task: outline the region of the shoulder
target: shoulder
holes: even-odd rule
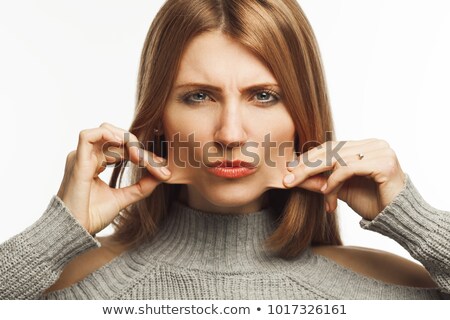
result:
[[[353,246],[337,246],[325,245],[323,246],[313,246],[312,251],[316,254],[324,256],[332,260],[338,264],[355,272],[387,283],[413,287],[430,288],[434,288],[438,287],[431,277],[427,270],[421,265],[412,261],[388,252],[376,249]]]
[[[95,248],[77,256],[68,263],[63,270],[58,280],[44,292],[47,293],[68,287],[82,280],[95,271],[105,265],[123,252],[126,248],[113,243],[110,237],[100,237],[96,238],[100,243],[102,247]]]

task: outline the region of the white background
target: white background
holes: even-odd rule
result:
[[[0,163],[1,196],[0,242],[18,233],[38,219],[59,187],[63,174],[66,155],[76,147],[79,131],[108,122],[125,129],[129,127],[133,115],[138,64],[144,39],[153,18],[163,0],[103,1],[21,0],[0,2],[0,129],[2,140]],[[450,25],[448,1],[429,0],[421,1],[299,0],[315,31],[322,54],[336,126],[337,140],[352,140],[378,138],[386,140],[396,152],[404,171],[408,173],[423,197],[435,208],[450,211],[448,158],[448,114],[450,99],[448,94],[450,67]],[[387,237],[359,228],[360,217],[340,201],[340,220],[344,244],[378,248],[412,259],[400,245]],[[103,177],[107,182],[108,170]]]

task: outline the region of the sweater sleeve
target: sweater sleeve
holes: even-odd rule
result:
[[[0,245],[0,299],[38,299],[44,291],[58,279],[64,267],[72,258],[89,249],[100,247],[100,243],[88,233],[86,229],[75,219],[59,197],[54,195],[42,216],[24,231],[14,236]]]
[[[374,219],[370,221],[363,218],[360,221],[361,228],[380,233],[396,241],[409,252],[411,256],[422,263],[438,286],[444,299],[450,299],[450,212],[439,210],[433,207],[423,199],[412,182],[408,174],[405,174],[405,187],[393,200],[390,204],[383,209]]]

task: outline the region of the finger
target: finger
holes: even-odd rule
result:
[[[338,158],[332,157],[331,159],[327,159],[328,156],[325,152],[317,153],[313,159],[310,159],[308,155],[303,154],[298,165],[294,168],[289,169],[290,173],[285,176],[283,181],[286,187],[294,186],[299,184],[310,177],[320,174],[333,169],[333,167],[337,165],[338,162],[342,162],[345,166],[344,160],[342,159],[343,155],[342,156],[343,151],[341,151]],[[348,149],[344,152],[349,153]]]
[[[126,140],[124,139],[128,137],[126,135],[128,132],[131,136],[132,134],[126,130],[122,128],[120,128],[112,124],[105,122],[104,122],[98,127],[103,127],[108,129],[113,132],[116,137],[120,140]]]
[[[338,204],[338,198],[339,200],[338,194],[340,190],[344,184],[344,182],[343,182],[338,185],[337,185],[333,191],[329,193],[324,195],[326,203],[327,203],[327,212],[330,213],[334,212],[337,208]]]
[[[379,169],[380,164],[386,162],[387,157],[390,155],[390,148],[385,148],[384,141],[380,141],[376,141],[378,148],[374,148],[375,150],[364,152],[367,157],[363,161],[351,159],[352,160],[346,160],[347,166],[342,166],[336,165],[332,173],[328,178],[328,180],[321,191],[325,194],[326,199],[331,212],[335,210],[337,206],[337,199],[347,199],[346,195],[340,192],[345,182],[355,176],[361,176],[370,179],[375,178]]]
[[[67,155],[66,160],[63,178],[59,189],[57,193],[57,195],[61,200],[63,196],[65,191],[65,186],[72,172],[74,162],[76,154],[76,150],[73,150]]]
[[[74,165],[75,171],[80,172],[79,177],[89,180],[95,176],[102,166],[104,160],[104,156],[101,152],[100,142],[112,142],[116,139],[111,131],[105,128],[95,128],[93,129],[87,129],[80,131],[76,157]]]
[[[129,159],[129,156],[125,149],[123,145],[121,146],[117,146],[113,144],[107,143],[102,144],[102,149],[103,159],[105,163],[102,165],[105,166],[111,164],[115,164]]]
[[[314,176],[309,178],[304,181],[296,186],[297,187],[311,191],[319,193],[323,193],[321,190],[323,186],[327,183],[327,177],[323,175],[316,175]],[[326,204],[328,204],[327,212],[331,212],[336,210],[334,209],[330,211],[328,208],[333,207],[337,207],[337,199],[334,199],[334,195],[332,194],[330,195],[325,195],[324,199]],[[336,206],[332,206],[333,202],[336,202]]]
[[[308,178],[295,186],[297,187],[311,191],[321,193],[321,189],[323,185],[327,182],[327,177],[323,175],[319,174]]]
[[[346,146],[338,151],[342,157],[344,152],[350,148],[357,147],[375,142],[378,139],[369,139],[349,141],[328,141],[321,144],[301,154],[295,159],[288,164],[287,169],[289,171],[293,171],[296,167],[302,163],[308,164],[312,166],[319,159],[324,159],[327,151],[339,148],[341,144]]]
[[[167,167],[167,161],[164,159],[157,156],[154,153],[140,148],[139,153],[140,160],[139,165],[144,167],[153,175],[164,181],[168,180],[171,176],[171,171]]]
[[[293,169],[291,168],[291,175],[289,174],[284,177],[284,183],[286,187],[291,187],[297,185],[309,177],[313,176],[340,166],[347,166],[349,162],[354,161],[358,159],[357,154],[361,151],[365,153],[370,152],[372,147],[378,148],[377,139],[368,139],[362,141],[369,141],[363,147],[362,143],[353,143],[353,141],[341,141],[337,145],[333,140],[334,145],[330,146],[334,148],[329,150],[332,155],[326,153],[328,151],[320,149],[313,153],[313,155],[301,157],[298,165]],[[346,146],[343,142],[347,142]]]
[[[368,138],[370,139],[347,141],[328,141],[301,154],[295,159],[288,164],[287,169],[289,171],[293,171],[300,165],[303,163],[309,166],[314,167],[317,160],[324,161],[326,160],[326,153],[337,150],[341,158],[349,156],[353,156],[363,151],[372,151],[382,149],[389,147],[388,143],[383,140],[372,138]],[[361,146],[364,146],[364,150],[361,149]]]
[[[114,194],[115,193],[120,209],[121,210],[132,204],[149,196],[154,190],[161,182],[154,177],[150,175],[144,177],[134,184],[133,185],[117,189],[113,189]]]
[[[100,125],[101,128],[105,128],[111,131],[117,139],[126,146],[124,155],[126,159],[128,159],[134,163],[139,163],[139,149],[144,149],[144,145],[140,142],[136,136],[130,132],[124,129],[115,126],[109,123],[105,122]]]
[[[355,176],[371,177],[374,173],[374,169],[378,161],[374,160],[369,161],[365,161],[364,163],[361,161],[357,161],[353,162],[347,166],[344,166],[337,169],[329,176],[326,186],[326,188],[322,191],[325,195],[326,200],[329,208],[329,212],[333,212],[337,207],[339,198],[343,199],[343,195],[340,195],[340,191],[346,181]]]
[[[339,185],[347,180],[351,177],[356,175],[365,177],[370,178],[374,178],[379,170],[378,169],[381,164],[385,158],[376,151],[371,153],[367,153],[368,157],[363,160],[349,161],[347,166],[343,166],[336,168],[333,172],[328,178],[326,189],[322,190],[324,194],[328,194],[336,191],[336,189]]]
[[[86,129],[82,130],[79,134],[79,139],[77,149],[77,161],[85,162],[91,160],[91,155],[94,150],[94,144],[102,141],[107,142],[118,141],[111,131],[105,128],[94,128],[92,129]]]
[[[151,173],[164,180],[168,179],[170,172],[167,168],[163,168],[165,161],[163,158],[158,157],[153,153],[144,149],[144,146],[135,135],[125,129],[119,128],[109,123],[103,122],[100,127],[109,129],[113,132],[115,136],[122,140],[126,147],[120,150],[113,147],[111,148],[113,152],[117,151],[121,159],[130,159],[132,162],[148,169]],[[154,167],[160,169],[155,171]]]
[[[341,198],[340,192],[345,182],[349,179],[354,176],[352,169],[346,166],[345,167],[341,167],[333,172],[330,176],[327,182],[323,187],[321,191],[324,193],[328,208],[327,212],[330,213],[334,212],[337,208],[338,204],[338,199]]]
[[[166,160],[157,156],[153,153],[144,149],[144,146],[135,135],[128,131],[105,122],[106,123],[102,123],[101,127],[112,131],[116,137],[119,137],[125,145],[125,148],[119,151],[121,158],[130,159],[134,163],[141,167],[145,167],[152,175],[162,180],[169,180],[171,173],[166,166],[167,164]],[[114,146],[111,150],[115,150]]]

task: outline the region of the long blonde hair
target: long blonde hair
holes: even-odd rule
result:
[[[335,140],[334,128],[320,53],[313,31],[308,20],[296,0],[167,0],[152,22],[144,43],[140,63],[134,119],[129,129],[139,140],[152,142],[153,152],[166,158],[166,152],[152,129],[159,127],[167,100],[178,71],[182,54],[190,40],[204,32],[219,30],[242,44],[262,60],[273,74],[283,93],[283,101],[296,125],[295,152],[304,152],[317,145],[329,140]],[[324,195],[295,187],[291,189],[270,189],[268,193],[271,205],[279,212],[278,226],[265,243],[267,249],[286,259],[297,256],[307,245],[322,244],[342,245],[336,215],[325,213]],[[115,231],[112,238],[125,246],[134,247],[154,236],[160,223],[167,214],[169,206],[179,194],[180,186],[161,183],[150,196],[122,210],[114,222]],[[127,162],[114,169],[110,182],[111,187],[120,186]],[[132,170],[130,184],[138,181],[149,172],[130,163]]]

